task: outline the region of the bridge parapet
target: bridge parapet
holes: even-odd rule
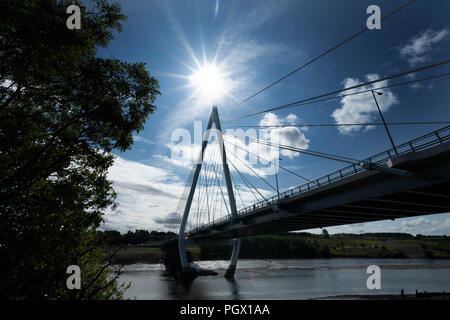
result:
[[[237,217],[225,216],[215,220],[208,224],[203,225],[198,228],[191,230],[190,235],[205,229],[213,229],[219,225],[228,224],[232,220],[238,218],[244,218],[249,216],[260,210],[263,211],[269,209],[284,199],[298,196],[330,184],[364,172],[368,172],[366,164],[372,164],[388,168],[405,161],[405,159],[415,159],[414,155],[425,150],[429,150],[433,148],[433,152],[441,152],[443,148],[447,148],[450,140],[450,126],[446,126],[438,130],[429,133],[425,135],[402,144],[396,146],[397,152],[392,148],[360,161],[360,163],[356,163],[345,167],[294,188],[288,190],[272,197],[241,209],[237,213]],[[437,146],[444,146],[441,148],[435,148]]]

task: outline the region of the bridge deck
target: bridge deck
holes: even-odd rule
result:
[[[186,234],[190,239],[226,239],[254,235],[342,225],[432,214],[450,212],[450,126],[441,129],[397,147],[398,155],[391,149],[364,160],[367,163],[371,163],[388,168],[402,169],[416,174],[412,176],[401,176],[351,165],[308,183],[289,190],[280,195],[240,210],[237,219],[233,220],[228,216]]]

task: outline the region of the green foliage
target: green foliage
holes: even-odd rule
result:
[[[243,239],[241,249],[239,256],[241,258],[267,259],[284,258],[312,258],[317,257],[317,251],[309,241],[307,241],[287,235],[267,235],[265,236],[257,236],[245,238]],[[231,247],[209,246],[202,246],[200,255],[201,259],[229,259],[231,252]]]
[[[115,246],[120,245],[139,244],[143,244],[150,241],[158,241],[162,240],[176,237],[176,234],[172,232],[164,232],[141,230],[129,231],[123,235],[118,231],[112,230],[107,231],[97,231],[97,237],[104,245]]]
[[[425,257],[430,258],[430,259],[434,258],[434,254],[432,250],[424,250],[424,253]]]
[[[416,253],[413,257],[450,258],[450,237],[440,236],[427,236],[415,237],[411,235],[399,233],[357,234],[350,234],[330,235],[329,239],[320,235],[301,232],[303,233],[282,233],[274,235],[265,235],[249,237],[243,239],[241,250],[239,257],[244,258],[264,259],[303,258],[354,257],[393,258],[402,258],[409,257],[407,250],[413,248]],[[200,259],[229,259],[231,252],[231,247],[206,246],[201,248]],[[425,242],[424,239],[432,239]]]
[[[107,171],[113,162],[112,150],[127,150],[133,142],[132,133],[141,130],[146,119],[155,109],[154,102],[158,93],[158,81],[150,76],[143,63],[131,63],[96,57],[96,51],[99,46],[105,47],[112,38],[114,30],[119,31],[125,16],[120,13],[120,5],[98,0],[89,12],[83,6],[81,30],[69,30],[66,26],[66,8],[74,1],[60,0],[0,1],[0,173],[0,274],[2,286],[0,298],[8,299],[121,298],[115,282],[109,283],[106,271],[95,277],[105,267],[104,255],[95,250],[95,229],[101,224],[103,211],[114,203],[115,194],[107,177]],[[86,281],[93,277],[82,293],[68,293],[65,288],[66,268],[73,264],[79,265]]]
[[[329,257],[330,255],[330,251],[329,247],[325,244],[321,244],[318,249],[317,252],[318,255],[322,257]]]

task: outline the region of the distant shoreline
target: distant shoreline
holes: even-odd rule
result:
[[[405,294],[403,297],[399,294],[396,295],[392,294],[385,294],[363,295],[341,295],[316,298],[308,299],[311,300],[450,300],[450,293],[419,293],[419,295],[413,294]]]
[[[156,248],[151,249],[133,246],[128,246],[118,251],[113,260],[113,264],[119,264],[128,265],[141,263],[148,264],[152,264],[163,263],[163,252]],[[260,257],[242,258],[239,260],[262,260],[266,261],[275,260],[308,260],[331,259],[341,258],[342,259],[378,259],[382,260],[387,259],[425,259],[431,261],[437,261],[449,258],[445,257],[435,257],[431,258],[421,257],[391,257],[357,256],[337,256],[333,255],[325,258],[323,257],[314,257],[310,258],[303,257],[275,258]],[[404,269],[425,268],[423,267],[429,268],[450,268],[450,263],[446,267],[442,264],[436,265],[430,265],[428,264],[423,266],[405,265],[404,267],[396,265],[386,265],[385,268],[392,269]],[[226,260],[228,259],[214,258],[210,257],[202,258],[194,249],[193,253],[194,261],[209,261]],[[108,251],[115,251],[112,246]]]
[[[444,235],[440,236],[428,236],[397,233],[336,234],[330,235],[326,232],[320,235],[302,232],[298,233],[285,233],[270,235],[262,235],[243,238],[239,259],[299,259],[332,258],[367,258],[382,259],[386,258],[419,259],[450,259],[450,237]],[[177,235],[162,232],[139,230],[121,235],[118,231],[111,231],[99,232],[98,236],[104,246],[111,252],[120,245],[123,249],[119,250],[113,262],[119,264],[148,263],[146,264],[161,263],[164,259],[164,252],[157,248],[148,248],[139,246],[160,241]],[[194,261],[217,260],[228,260],[231,255],[231,247],[221,246],[201,245],[203,246],[190,246],[186,248],[191,254]]]
[[[366,264],[341,265],[337,266],[323,265],[314,265],[310,266],[306,265],[285,265],[281,264],[272,266],[269,265],[265,266],[254,267],[258,269],[275,270],[305,270],[303,271],[312,270],[358,270],[367,268]],[[412,264],[403,263],[397,264],[383,264],[383,260],[390,260],[393,258],[379,258],[380,262],[378,265],[381,269],[388,270],[404,270],[443,269],[450,269],[450,263],[438,263],[422,264],[424,263]],[[240,259],[241,262],[249,261],[274,262],[278,263],[280,261],[292,261],[313,260],[322,261],[327,259],[313,258],[315,259],[303,259],[274,259],[270,260],[264,259]],[[145,266],[148,265],[163,264],[160,262],[153,263],[141,262],[136,262],[134,263],[122,263],[123,266],[137,266],[141,265]],[[146,271],[161,271],[158,269],[148,270],[143,267]],[[330,258],[330,260],[335,259],[348,259],[346,258],[335,257],[337,258]],[[361,259],[368,259],[373,260],[377,258],[358,258]],[[409,258],[403,258],[399,260],[413,260]],[[238,269],[244,270],[247,268],[240,268],[239,263],[238,264]],[[143,270],[126,270],[129,271],[145,271]],[[219,261],[217,260],[202,260],[205,261]],[[114,264],[118,267],[121,264]],[[199,263],[203,261],[195,261]]]

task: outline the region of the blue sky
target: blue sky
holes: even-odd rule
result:
[[[194,121],[202,121],[205,128],[213,104],[217,105],[222,120],[266,109],[414,68],[449,58],[450,44],[450,2],[443,0],[419,1],[382,23],[381,30],[370,30],[268,90],[227,113],[233,105],[311,59],[364,27],[367,19],[366,8],[372,4],[380,5],[382,17],[407,1],[370,1],[356,0],[328,1],[299,0],[285,1],[241,0],[216,1],[134,0],[121,2],[123,11],[129,18],[107,48],[99,51],[99,56],[116,58],[130,62],[145,62],[150,73],[159,80],[161,93],[156,102],[158,109],[149,117],[144,130],[136,134],[135,142],[130,151],[119,154],[109,174],[118,194],[119,208],[106,214],[104,228],[123,231],[137,229],[164,229],[163,218],[175,210],[192,165],[189,161],[174,161],[172,152],[178,149],[171,136],[178,129],[184,129],[194,135]],[[279,130],[281,142],[313,150],[354,157],[359,159],[381,152],[390,146],[383,127],[357,127],[350,130],[335,127],[317,128],[290,128]],[[360,95],[349,98],[308,105],[223,123],[223,127],[254,125],[368,122],[380,122],[371,95]],[[387,122],[424,121],[445,121],[450,119],[450,108],[444,103],[450,99],[450,77],[386,90],[379,100]],[[329,228],[329,232],[404,232],[428,234],[450,234],[450,214],[430,216]],[[302,155],[282,153],[281,165],[309,178],[314,178],[344,166],[344,164]],[[191,76],[206,65],[215,65],[223,83],[222,92],[212,97],[199,93]],[[391,133],[396,144],[405,142],[442,126],[437,124],[416,126],[391,126]],[[446,66],[392,80],[387,85],[450,71]],[[281,171],[279,175],[280,189],[284,190],[304,182],[299,178]],[[248,171],[247,175],[267,196],[274,193]],[[262,172],[274,184],[275,175]],[[196,151],[196,145],[189,149]]]

